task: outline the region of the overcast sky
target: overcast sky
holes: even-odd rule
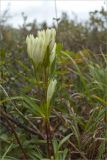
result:
[[[9,22],[11,24],[14,26],[16,26],[21,25],[23,21],[22,20],[21,13],[24,12],[28,17],[27,22],[32,22],[33,19],[36,19],[38,23],[40,23],[47,20],[48,24],[52,24],[53,22],[53,17],[55,17],[55,1],[53,0],[1,0],[1,10],[2,14],[3,12],[7,7],[9,3],[9,11],[11,16],[12,14],[12,17]],[[102,6],[105,8],[105,5],[104,0],[56,0],[57,11],[58,13],[58,17],[60,17],[62,12],[64,11],[68,13],[68,14],[72,19],[72,13],[74,13],[78,16],[78,20],[81,21],[81,20],[83,21],[88,19],[88,14],[90,11],[99,10],[100,10]]]

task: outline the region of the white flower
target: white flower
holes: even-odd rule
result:
[[[55,78],[55,80],[52,79],[49,84],[47,92],[47,105],[48,107],[50,103],[52,98],[55,91],[56,86],[57,82]]]
[[[56,52],[56,43],[55,43],[50,56],[50,66],[52,64],[55,58]]]
[[[28,37],[27,35],[26,41],[27,45],[27,49],[29,57],[31,58],[33,53],[34,43],[34,36],[33,35],[29,35]]]
[[[44,58],[48,47],[49,47],[50,57],[50,63],[52,63],[55,57],[56,46],[55,41],[56,33],[55,29],[47,29],[46,31],[42,30],[44,31],[40,31],[39,30],[38,35],[35,39],[33,35],[31,35],[27,36],[26,40],[27,46],[27,51],[30,58],[32,59],[36,66],[38,66],[38,65],[43,63]]]

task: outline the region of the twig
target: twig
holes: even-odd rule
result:
[[[71,146],[79,153],[84,160],[88,160],[82,152],[80,151],[79,150],[70,140],[68,141]]]
[[[6,117],[4,113],[1,109],[0,112],[4,117],[11,129],[11,130],[13,133],[16,139],[18,144],[19,144],[20,148],[21,149],[24,156],[24,160],[27,160],[27,156],[22,146],[17,134],[14,128],[13,127],[13,126],[9,120],[7,116]]]
[[[15,106],[15,109],[17,113],[19,114],[23,119],[27,121],[32,127],[44,139],[44,137],[40,131],[39,130],[28,118],[24,116],[18,109],[18,108]],[[15,102],[14,102],[15,103]],[[15,105],[16,105],[16,104]]]
[[[32,134],[36,135],[36,134],[42,137],[42,138],[44,137],[37,132],[36,132],[31,128],[26,126],[19,121],[15,119],[15,118],[10,116],[4,112],[4,115],[7,116],[10,121],[19,127],[31,133]],[[0,121],[0,123],[4,125],[3,120],[2,119],[6,119],[2,116],[0,116],[1,120],[3,121]]]

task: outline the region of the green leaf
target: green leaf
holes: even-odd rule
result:
[[[59,150],[60,148],[71,136],[72,135],[74,135],[72,133],[68,135],[61,140],[58,146]]]
[[[30,110],[34,115],[38,115],[43,117],[44,119],[45,116],[43,112],[42,111],[41,106],[38,106],[35,102],[34,104],[34,100],[33,102],[29,97],[23,97],[23,99],[25,103],[25,105],[24,106]]]
[[[2,160],[7,160],[5,158],[8,152],[10,151],[13,144],[14,143],[11,143],[3,155],[1,159]]]

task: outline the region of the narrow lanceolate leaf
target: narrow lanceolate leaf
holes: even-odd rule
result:
[[[68,142],[68,139],[72,136],[70,135],[74,135],[72,133],[68,135],[61,140],[58,147],[59,149],[67,140]]]
[[[34,115],[38,115],[44,117],[45,117],[44,113],[42,111],[40,106],[39,106],[33,101],[28,97],[24,97],[24,99],[25,105],[24,105],[27,109],[28,107],[28,110],[32,112]]]

